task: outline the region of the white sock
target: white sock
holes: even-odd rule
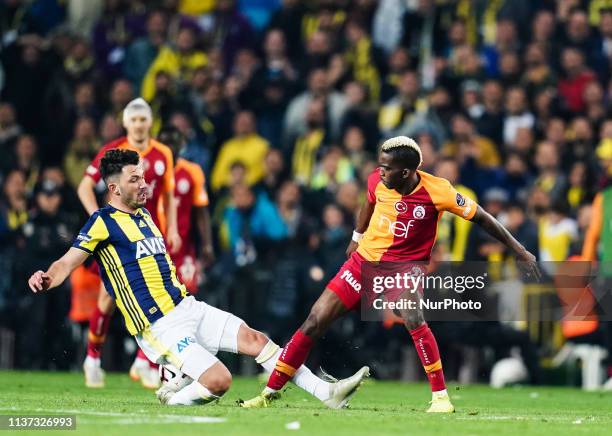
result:
[[[296,372],[291,380],[295,384],[299,387],[322,401],[329,399],[330,384],[313,374],[311,370],[303,364]],[[282,351],[280,347],[270,340],[255,359],[264,369],[269,375],[274,369],[277,361]],[[266,387],[264,391],[270,393],[275,392],[273,389]]]
[[[170,405],[185,405],[206,404],[219,398],[218,396],[214,395],[205,387],[197,381],[193,381],[193,382],[181,389],[171,397],[167,404]]]
[[[101,365],[101,359],[99,358],[97,358],[87,355],[85,360],[84,364],[89,367],[90,366],[95,366],[100,367]]]
[[[432,393],[432,397],[436,397],[447,396],[448,394],[446,389],[442,389],[444,390],[437,391],[433,391]]]

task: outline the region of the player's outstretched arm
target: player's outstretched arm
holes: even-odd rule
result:
[[[471,221],[476,223],[482,227],[489,234],[505,245],[513,252],[517,259],[526,263],[527,272],[539,280],[541,275],[537,263],[536,256],[528,251],[520,242],[516,240],[508,230],[495,218],[479,206],[477,206],[477,210]]]
[[[77,189],[77,193],[80,200],[89,215],[91,215],[98,209],[98,205],[94,191],[95,187],[95,182],[92,178],[88,176],[84,176],[79,185]]]
[[[59,286],[68,276],[71,272],[85,261],[89,255],[82,250],[71,247],[66,254],[52,264],[46,272],[40,270],[35,272],[28,281],[28,285],[34,293],[47,290]]]
[[[348,259],[351,255],[358,247],[361,236],[366,231],[368,226],[375,207],[375,203],[371,203],[366,200],[361,208],[357,219],[357,223],[352,239],[349,244],[346,250],[346,255]]]

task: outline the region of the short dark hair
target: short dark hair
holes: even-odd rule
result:
[[[174,126],[170,125],[165,125],[160,131],[158,135],[159,141],[166,145],[170,146],[172,148],[180,149],[184,141],[184,137],[179,129]]]
[[[124,166],[131,165],[138,165],[140,157],[138,153],[132,150],[122,149],[113,149],[106,152],[104,156],[101,160],[100,171],[102,177],[105,181],[112,176],[121,173]]]
[[[411,170],[416,170],[419,166],[421,162],[421,158],[417,151],[411,148],[405,147],[397,147],[389,150],[383,150],[383,152],[388,154],[392,157],[393,161],[398,162],[402,167],[407,168]]]

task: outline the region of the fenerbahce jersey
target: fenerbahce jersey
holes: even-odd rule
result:
[[[375,205],[368,227],[356,251],[367,261],[428,261],[436,238],[438,221],[445,210],[470,221],[476,212],[477,206],[473,200],[459,194],[447,180],[421,171],[417,171],[420,179],[418,184],[411,193],[403,195],[393,189],[389,189],[382,183],[378,168],[368,176],[367,201]]]
[[[106,290],[114,299],[124,318],[126,326],[130,334],[135,335],[176,307],[187,294],[186,287],[177,280],[175,268],[167,252],[162,235],[145,208],[140,208],[133,214],[121,211],[108,204],[94,213],[78,234],[72,246],[94,256],[99,266]]]

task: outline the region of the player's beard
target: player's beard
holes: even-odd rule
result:
[[[137,209],[144,206],[146,204],[147,198],[146,188],[141,190],[136,191],[133,195],[127,196],[125,201],[128,206],[133,209]]]

